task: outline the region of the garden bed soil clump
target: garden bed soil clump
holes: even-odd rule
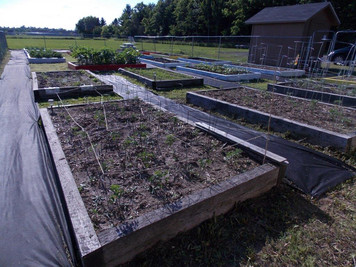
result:
[[[86,85],[106,85],[98,79],[84,71],[60,71],[58,72],[37,72],[36,74],[37,76],[38,88],[59,87],[66,87]]]
[[[334,105],[327,105],[314,100],[310,101],[293,97],[285,96],[268,92],[241,87],[233,90],[216,90],[200,92],[198,93],[206,96],[238,105],[243,106],[263,112],[288,119],[340,133],[349,133],[355,131],[356,127],[356,114],[355,110],[349,109]]]
[[[181,121],[169,114],[158,110],[150,105],[135,99],[94,105],[89,105],[64,109],[56,109],[52,119],[80,193],[90,217],[97,232],[113,227],[164,205],[178,200],[195,191],[213,185],[260,165],[246,156],[243,152],[235,147],[228,145]]]
[[[327,83],[319,81],[318,81],[317,81],[296,80],[296,81],[287,82],[285,83],[281,83],[281,85],[286,85],[294,88],[298,88],[310,90],[336,94],[349,96],[356,97],[356,85],[344,85],[333,83]]]

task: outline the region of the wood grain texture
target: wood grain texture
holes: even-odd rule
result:
[[[99,248],[101,246],[83,202],[66,159],[56,132],[49,115],[47,109],[40,109],[41,117],[46,133],[57,171],[64,194],[71,220],[74,229],[75,235],[81,255],[84,256]]]

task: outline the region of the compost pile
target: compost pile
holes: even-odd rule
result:
[[[52,119],[79,190],[92,221],[97,231],[109,228],[166,204],[179,199],[199,189],[203,188],[254,168],[259,164],[245,156],[243,152],[235,147],[223,143],[187,124],[166,112],[160,111],[138,99],[123,101],[77,107],[56,109]]]

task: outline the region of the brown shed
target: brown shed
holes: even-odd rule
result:
[[[314,32],[323,32],[324,34],[332,28],[338,26],[340,22],[331,3],[327,2],[316,3],[299,5],[270,7],[264,9],[246,21],[245,23],[252,25],[252,29],[250,47],[249,62],[259,64],[286,66],[298,56],[302,58],[309,56],[316,55],[321,48],[322,34],[315,34],[312,45],[316,45],[312,50],[310,40]]]

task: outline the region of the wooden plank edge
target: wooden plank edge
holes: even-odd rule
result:
[[[173,203],[129,221],[123,224],[104,231],[99,234],[99,238],[103,246],[99,249],[88,255],[83,259],[86,266],[115,266],[130,260],[139,253],[151,247],[157,242],[167,240],[182,232],[186,231],[196,226],[215,215],[223,214],[232,209],[236,203],[258,196],[268,191],[277,184],[279,167],[268,164],[264,164],[244,173],[238,175],[216,185],[200,190]]]
[[[101,246],[90,219],[81,197],[69,166],[63,151],[55,129],[53,125],[47,109],[42,108],[40,111],[41,117],[50,148],[55,164],[64,195],[67,204],[77,243],[80,250],[81,257],[83,257]]]
[[[354,149],[354,147],[350,147],[350,144],[353,144],[352,139],[356,137],[356,135],[354,132],[350,133],[339,133],[335,132],[315,126],[306,124],[275,115],[271,115],[271,116],[267,113],[246,107],[237,105],[229,102],[212,98],[204,95],[198,94],[195,92],[187,92],[187,99],[191,97],[196,98],[207,100],[237,108],[245,111],[253,113],[260,116],[264,116],[266,118],[270,117],[274,120],[290,124],[295,126],[293,127],[302,127],[309,131],[313,131],[314,133],[318,133],[326,135],[330,138],[334,140],[340,139],[343,144],[342,146],[336,147],[343,151],[348,151]],[[340,142],[335,141],[335,145]],[[326,105],[331,105],[326,103],[322,103]],[[254,89],[249,87],[248,87],[250,89]],[[220,90],[222,89],[217,89]],[[227,89],[230,90],[232,89]],[[343,107],[346,108],[348,107]]]

